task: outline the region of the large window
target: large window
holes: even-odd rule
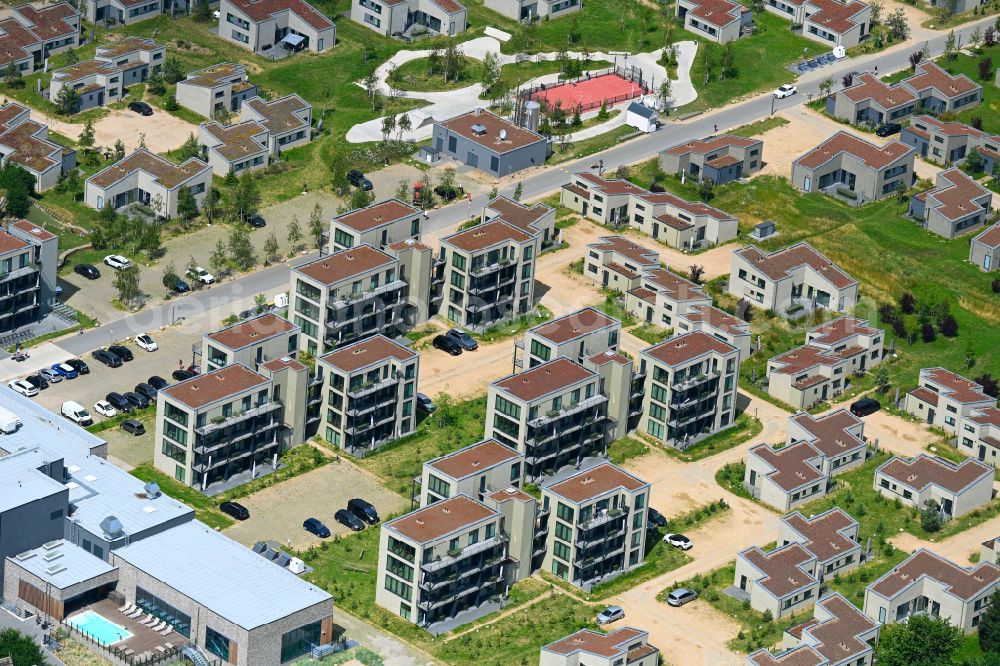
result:
[[[519,419],[520,415],[520,407],[512,402],[500,396],[496,396],[495,401],[495,407],[497,411],[514,419]]]
[[[388,572],[408,582],[412,582],[414,569],[413,567],[390,555],[387,555],[386,566]]]
[[[205,646],[208,651],[219,657],[224,661],[230,662],[230,639],[209,626],[206,626],[206,631]]]
[[[432,492],[441,497],[446,499],[450,497],[450,485],[445,481],[431,474],[430,473],[428,480],[428,489]]]
[[[281,646],[281,661],[286,662],[307,653],[314,647],[320,645],[322,633],[321,621],[316,621],[285,633],[282,637]]]
[[[390,592],[410,602],[412,595],[412,587],[388,575],[385,578],[385,589]]]
[[[176,632],[182,635],[186,638],[190,638],[190,629],[191,617],[140,587],[136,587],[136,605],[151,615],[170,624]]]
[[[535,356],[544,361],[549,361],[551,357],[551,349],[545,345],[536,340],[531,340],[530,350],[531,356]]]

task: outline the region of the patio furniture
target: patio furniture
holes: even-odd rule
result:
[[[118,608],[119,613],[124,613],[133,608],[133,604],[126,603],[126,604]]]
[[[173,626],[168,624],[164,629],[159,632],[162,636],[164,636],[168,635],[174,631]]]
[[[127,656],[131,656],[135,654],[134,650],[130,649],[132,648],[122,648],[122,652]]]
[[[141,608],[137,608],[134,610],[125,616],[131,619],[136,619],[140,617],[145,611]]]
[[[146,618],[140,622],[143,626],[150,627],[154,624],[158,623],[159,619],[151,614],[149,614],[147,618]]]
[[[162,654],[166,654],[167,650],[162,646],[156,646],[155,648],[156,652],[162,655]]]
[[[157,632],[161,630],[165,624],[165,623],[161,620],[148,626],[152,631]]]
[[[165,646],[169,649],[173,650],[175,647],[172,643],[168,642],[165,642]]]

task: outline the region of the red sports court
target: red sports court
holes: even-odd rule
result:
[[[620,67],[618,71],[609,71],[563,83],[548,86],[544,89],[537,89],[529,95],[532,100],[545,102],[550,109],[560,103],[563,109],[570,113],[579,106],[583,112],[600,107],[605,100],[609,106],[643,96],[649,92],[640,78],[620,74]]]

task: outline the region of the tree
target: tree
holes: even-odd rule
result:
[[[939,332],[946,337],[954,337],[958,335],[958,323],[950,314],[948,316],[942,319],[939,324]]]
[[[198,214],[198,206],[195,198],[189,187],[183,186],[179,189],[177,204],[177,213],[182,222],[187,223],[194,219]]]
[[[668,111],[672,93],[672,86],[669,78],[665,77],[658,89],[657,100],[658,98],[662,110]],[[602,101],[602,110],[606,116],[608,115],[607,110],[606,101]]]
[[[712,199],[714,190],[714,181],[709,178],[703,178],[699,184],[698,188],[700,197],[703,202],[707,202]]]
[[[7,85],[11,88],[15,89],[24,88],[25,83],[19,69],[15,65],[13,61],[10,61],[4,71],[3,76]]]
[[[383,117],[381,125],[381,131],[383,139],[383,143],[387,144],[391,135],[394,131],[396,127],[395,115],[389,114]]]
[[[64,115],[71,115],[77,112],[81,101],[78,93],[71,86],[65,85],[60,88],[56,98],[55,103],[59,112]]]
[[[973,380],[982,387],[983,392],[992,397],[1000,397],[1000,383],[989,373],[985,373],[977,377]]]
[[[446,197],[455,188],[455,181],[457,174],[455,167],[449,166],[442,170],[439,177],[438,186]]]
[[[969,152],[963,165],[964,170],[973,175],[978,175],[984,171],[984,159],[978,148],[974,147]]]
[[[730,40],[723,46],[720,64],[720,80],[735,78],[737,74],[735,54],[733,44]]]
[[[189,260],[185,267],[185,275],[192,276],[197,275],[196,269],[200,266],[193,256],[189,256]],[[194,279],[191,284],[193,289],[196,290],[202,288],[203,284],[200,280]]]
[[[265,241],[262,249],[263,251],[265,265],[277,262],[280,258],[279,251],[279,243],[273,230],[272,230]]]
[[[899,306],[901,311],[905,314],[913,314],[916,309],[916,300],[912,293],[908,292],[904,292],[899,300]]]
[[[180,278],[176,271],[175,266],[173,262],[168,262],[163,269],[161,282],[164,287],[171,289]]]
[[[993,73],[993,64],[990,57],[986,57],[978,60],[978,71],[980,80],[986,80],[990,79]]]
[[[166,86],[162,75],[158,72],[155,71],[149,75],[146,81],[146,86],[149,93],[156,96],[163,95],[166,91]]]
[[[496,88],[501,80],[501,66],[497,54],[489,50],[483,58],[480,77],[479,81],[485,92],[489,95],[491,102],[495,102],[496,98]]]
[[[409,181],[405,179],[401,179],[397,185],[394,196],[401,201],[409,202],[411,198],[411,190]]]
[[[519,181],[516,186],[513,195],[513,201],[519,202],[523,194],[523,182]]]
[[[457,80],[461,78],[463,67],[463,53],[460,47],[454,41],[449,41],[443,52],[441,60],[442,72],[445,84],[451,80]]]
[[[178,150],[178,157],[182,160],[186,160],[200,155],[201,151],[199,142],[193,133],[190,133],[189,136]]]
[[[408,114],[405,113],[400,115],[397,123],[397,127],[399,134],[399,140],[403,141],[403,135],[411,131],[412,127],[412,122]]]
[[[228,243],[229,258],[238,269],[245,271],[250,269],[256,264],[257,258],[248,233],[242,227],[234,226],[230,232]]]
[[[877,25],[881,22],[882,13],[884,9],[884,4],[883,0],[871,0],[869,4],[871,15],[871,25]]]
[[[902,8],[898,8],[888,15],[885,24],[889,32],[891,41],[899,41],[904,40],[909,36],[910,30],[905,14]]]
[[[603,99],[597,116],[598,120],[605,120],[609,118],[610,114],[607,107],[607,100]],[[661,92],[663,87],[661,83]],[[664,109],[665,107],[665,101],[664,103]]]
[[[83,130],[78,138],[78,143],[85,153],[91,151],[95,144],[95,131],[94,124],[92,119],[88,119],[85,124]]]
[[[929,533],[933,533],[939,531],[942,525],[942,520],[939,503],[935,500],[931,499],[926,501],[924,506],[920,511],[921,525],[924,530]]]
[[[112,154],[112,161],[116,162],[124,159],[125,155],[125,147],[123,142],[121,139],[117,139],[114,144]]]
[[[351,193],[349,201],[349,206],[351,210],[354,210],[371,206],[375,200],[375,196],[373,191],[367,191],[362,188],[355,188]]]
[[[988,26],[984,32],[983,39],[983,43],[985,47],[991,47],[995,45],[997,40],[997,30],[992,26]]]
[[[210,187],[207,192],[202,204],[202,212],[206,219],[208,224],[212,224],[220,214],[220,208],[221,194],[216,188]]]
[[[127,268],[117,272],[114,279],[113,286],[117,291],[118,295],[118,300],[125,306],[129,308],[138,303],[141,298],[142,294],[139,283],[139,270],[137,266],[133,264]]]
[[[977,49],[983,39],[983,33],[980,27],[976,26],[969,38],[969,44],[973,49]]]
[[[42,650],[32,637],[11,628],[0,631],[0,654],[11,659],[14,666],[46,666],[47,662],[44,657]]]
[[[260,194],[255,181],[249,172],[241,177],[233,193],[232,202],[233,210],[239,222],[246,222],[248,218],[257,213],[261,199]]]
[[[915,71],[916,67],[922,60],[924,55],[923,52],[918,50],[910,54],[909,58],[909,62],[911,71]]]
[[[195,0],[192,13],[194,19],[199,22],[209,22],[212,17],[212,11],[208,0]]]
[[[165,82],[169,84],[175,84],[185,77],[182,66],[176,57],[168,56],[164,64],[162,72],[162,77]]]
[[[365,91],[373,111],[377,108],[380,102],[381,94],[378,77],[374,69],[362,79],[362,85]]]
[[[834,82],[830,77],[820,83],[819,87],[821,94],[825,97],[829,96],[833,86]]]
[[[875,658],[879,666],[937,666],[950,663],[962,640],[962,630],[952,626],[947,619],[925,615],[911,615],[906,623],[884,624],[881,629],[880,638],[875,648]]]
[[[297,216],[293,216],[288,226],[286,239],[290,247],[290,253],[294,253],[298,251],[303,237]]]
[[[955,60],[957,57],[957,40],[953,29],[947,35],[944,48],[944,55],[947,60]]]
[[[847,88],[854,84],[853,83],[855,72],[848,72],[843,75],[841,83],[842,83],[842,87]]]
[[[222,238],[219,238],[214,249],[211,253],[209,259],[209,267],[218,279],[228,270],[228,260],[225,243]]]
[[[702,277],[704,273],[704,267],[700,265],[694,264],[689,267],[689,274],[690,280],[696,284],[700,285],[702,282]]]
[[[923,342],[928,343],[933,342],[936,338],[936,331],[933,325],[929,322],[922,323],[921,331],[921,335]]]
[[[172,93],[165,96],[163,104],[166,111],[170,112],[174,112],[179,110],[180,106],[177,100],[175,95]]]
[[[318,202],[316,203],[310,215],[309,222],[309,232],[314,242],[314,246],[318,249],[322,247],[325,230],[325,226],[323,222],[323,217],[322,210]]]
[[[889,373],[888,369],[884,365],[880,365],[876,371],[874,379],[877,392],[880,394],[884,394],[888,389],[890,384]]]
[[[0,170],[0,190],[4,191],[6,201],[3,212],[6,216],[21,218],[25,217],[31,207],[31,199],[34,189],[35,178],[26,170],[8,161]]]

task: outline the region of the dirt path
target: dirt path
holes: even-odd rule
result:
[[[123,141],[127,153],[139,147],[140,139],[144,135],[146,148],[155,153],[163,153],[179,148],[190,135],[198,136],[198,126],[158,109],[150,116],[141,116],[128,110],[114,110],[94,122],[95,136],[95,148],[111,148],[119,138]],[[69,123],[31,108],[30,117],[34,120],[47,124],[52,130],[76,140],[82,132],[85,126],[81,123]]]

